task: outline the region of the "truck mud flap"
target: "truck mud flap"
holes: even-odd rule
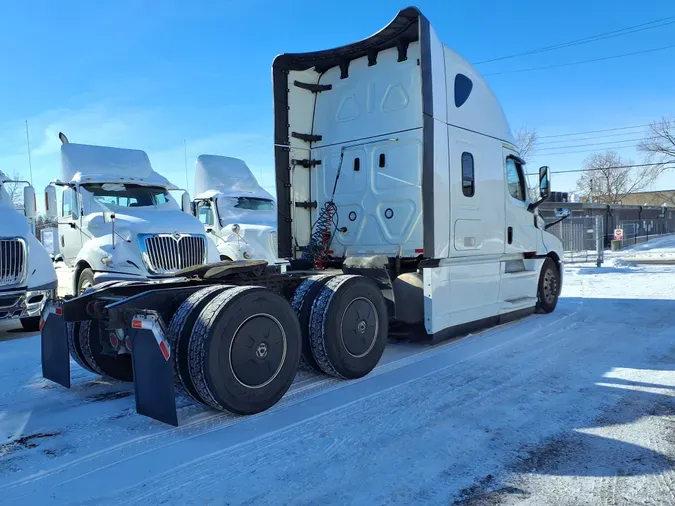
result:
[[[176,407],[173,366],[171,358],[171,350],[168,342],[165,338],[164,326],[159,316],[152,314],[135,315],[131,322],[131,333],[132,358],[136,407],[138,413],[174,426],[178,426],[178,421]]]
[[[71,388],[70,373],[70,360],[69,347],[65,321],[63,317],[62,305],[58,304],[48,306],[45,310],[40,321],[41,333],[41,355],[42,371],[43,377],[59,384],[67,388]]]

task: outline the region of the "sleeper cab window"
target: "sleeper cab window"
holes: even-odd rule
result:
[[[507,174],[507,183],[510,195],[514,198],[525,202],[524,177],[522,173],[522,167],[513,158],[507,158],[506,162]]]
[[[461,157],[462,171],[462,192],[465,197],[473,197],[475,192],[474,163],[474,159],[472,153],[464,152]]]
[[[461,107],[468,99],[471,93],[473,87],[473,83],[470,78],[465,75],[461,74],[456,74],[455,78],[454,87],[454,101],[457,108]]]

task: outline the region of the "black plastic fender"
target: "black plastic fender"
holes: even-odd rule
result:
[[[140,414],[174,426],[178,426],[178,420],[176,408],[173,366],[171,355],[172,351],[165,337],[165,326],[160,316],[151,314],[135,315],[131,321],[130,330],[136,411]]]
[[[41,332],[41,361],[43,377],[59,384],[67,388],[71,387],[70,374],[70,356],[66,326],[63,316],[63,310],[59,301],[46,307],[41,318],[40,324]]]

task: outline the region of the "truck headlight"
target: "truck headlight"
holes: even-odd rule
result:
[[[248,251],[244,251],[243,255],[244,259],[250,259],[251,256]]]
[[[101,259],[101,261],[102,263],[107,266],[110,267],[113,265],[113,261],[112,256],[106,256]]]

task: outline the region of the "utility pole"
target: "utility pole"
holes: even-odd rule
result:
[[[184,161],[185,167],[186,187],[186,191],[189,191],[189,182],[187,164],[187,156],[186,143],[186,139],[184,139]]]
[[[589,199],[589,203],[593,203],[593,179],[590,179],[590,190]]]
[[[31,152],[29,136],[28,123],[26,119],[25,123],[26,131],[27,144],[28,154],[29,170],[29,174],[31,186],[33,185],[32,171]]]

